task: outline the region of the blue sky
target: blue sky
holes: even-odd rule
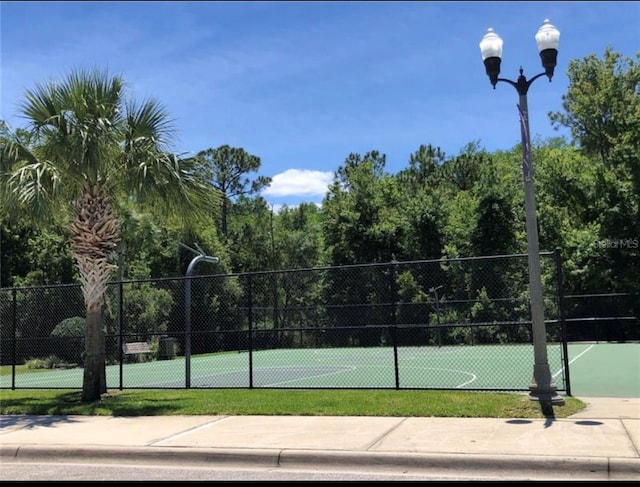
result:
[[[552,129],[547,113],[559,110],[569,84],[566,73],[569,61],[593,54],[601,58],[607,45],[631,58],[640,50],[640,2],[401,2],[260,2],[152,2],[48,2],[4,1],[0,4],[1,101],[0,114],[13,128],[25,126],[16,108],[26,90],[37,84],[62,79],[71,69],[96,67],[124,76],[135,99],[156,98],[167,108],[177,130],[176,152],[192,153],[226,144],[244,149],[262,160],[259,174],[273,178],[273,184],[261,194],[275,207],[321,201],[332,176],[349,154],[376,150],[387,155],[387,171],[393,174],[407,167],[410,155],[422,144],[436,145],[452,157],[474,140],[489,151],[510,149],[520,141],[516,90],[502,82],[493,90],[485,73],[478,44],[490,26],[505,40],[501,76],[516,80],[520,65],[528,78],[542,71],[534,35],[546,17],[561,31],[558,64],[552,83],[543,77],[533,84],[528,94],[531,136],[568,135]]]

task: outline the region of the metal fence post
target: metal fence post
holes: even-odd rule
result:
[[[17,289],[14,287],[12,290],[12,321],[13,325],[12,342],[12,376],[11,380],[12,384],[12,390],[15,390],[16,386],[16,373],[17,351]]]
[[[570,374],[568,353],[568,349],[565,314],[564,289],[563,283],[562,260],[560,249],[556,248],[553,252],[554,259],[556,267],[557,291],[558,299],[558,306],[561,329],[563,356],[563,364],[565,371],[566,392],[568,396],[571,396]]]
[[[442,333],[440,319],[440,312],[439,299],[438,290],[444,286],[439,284],[439,286],[433,287],[428,290],[434,294],[435,298],[436,321],[438,340],[438,347],[440,348],[442,345]]]
[[[396,282],[396,264],[392,262],[389,265],[389,283],[391,303],[390,304],[391,308],[390,313],[390,333],[393,347],[394,357],[395,385],[396,390],[400,388],[399,375],[398,353],[397,334],[397,310],[398,292]]]
[[[252,293],[252,274],[249,274],[248,277],[248,341],[249,363],[249,387],[253,389],[253,357],[252,353],[253,349],[253,316]]]
[[[125,356],[124,355],[125,332],[124,327],[124,309],[123,286],[123,282],[119,280],[118,287],[118,310],[119,344],[119,359],[120,367],[119,390],[123,390],[124,384],[123,385],[124,364],[123,364]]]

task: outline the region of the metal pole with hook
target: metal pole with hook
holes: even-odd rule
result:
[[[191,302],[191,279],[195,266],[201,261],[213,263],[219,263],[219,257],[207,256],[198,246],[199,252],[181,242],[180,245],[197,254],[191,261],[186,271],[185,290],[185,387],[190,389],[191,383]]]

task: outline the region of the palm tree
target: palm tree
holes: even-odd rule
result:
[[[86,310],[86,340],[82,400],[87,402],[99,399],[106,390],[104,321],[103,312],[107,284],[117,266],[114,255],[121,238],[121,225],[117,215],[118,201],[127,201],[153,208],[154,214],[161,210],[168,214],[179,210],[182,215],[198,218],[213,206],[215,194],[195,176],[194,159],[181,159],[169,150],[174,129],[166,112],[153,98],[137,104],[126,98],[123,79],[97,70],[72,72],[62,82],[39,85],[27,92],[19,111],[28,121],[27,136],[24,131],[9,141],[4,137],[0,175],[2,198],[9,212],[25,206],[36,219],[55,214],[54,208],[66,207],[71,246],[79,271]]]

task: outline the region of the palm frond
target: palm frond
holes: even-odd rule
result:
[[[140,105],[130,103],[127,108],[126,125],[124,130],[123,153],[123,171],[128,172],[142,173],[144,179],[148,165],[152,165],[167,152],[172,142],[174,129],[171,120],[163,107],[152,99]]]
[[[134,195],[141,204],[153,205],[165,214],[169,214],[178,211],[183,215],[187,214],[196,219],[211,216],[219,205],[214,204],[218,195],[212,188],[200,180],[196,175],[188,160],[180,158],[173,154],[159,154],[152,159],[140,160],[128,179],[129,189],[129,194]]]
[[[56,199],[61,191],[61,178],[57,167],[49,161],[40,160],[35,162],[30,161],[18,164],[3,182],[3,195],[2,199],[13,212],[24,208],[34,219],[45,221],[50,220],[55,212],[57,206]]]
[[[33,145],[37,153],[21,153],[19,146],[12,146],[6,160],[21,160],[20,165],[11,164],[12,171],[3,179],[21,204],[30,205],[38,212],[43,211],[47,203],[64,192],[64,204],[72,208],[84,188],[98,186],[117,198],[145,205],[153,210],[153,214],[185,214],[192,218],[215,215],[217,193],[204,183],[195,159],[182,159],[171,153],[175,130],[171,119],[162,105],[152,98],[139,103],[125,99],[124,83],[119,76],[110,77],[106,71],[94,70],[74,70],[61,81],[37,86],[28,92],[21,107],[22,113],[29,121]]]
[[[38,84],[34,89],[26,91],[25,98],[19,105],[19,109],[23,115],[28,121],[34,131],[38,133],[41,128],[47,126],[53,126],[61,130],[65,131],[64,120],[57,93],[53,82],[46,85]]]
[[[0,173],[5,174],[10,173],[15,164],[21,161],[27,161],[33,163],[37,162],[37,157],[28,149],[29,148],[16,138],[12,137],[11,139],[5,139],[2,141],[2,145],[0,149]]]
[[[108,156],[111,149],[121,138],[120,128],[123,124],[122,108],[123,82],[119,77],[110,77],[106,72],[96,70],[92,71],[78,70],[70,73],[62,82],[36,86],[33,90],[28,91],[21,108],[23,115],[30,121],[40,150],[45,158],[54,161],[77,181],[92,184],[105,181],[110,163]]]
[[[166,215],[178,212],[182,215],[187,214],[192,218],[196,219],[211,215],[215,196],[211,189],[198,178],[193,165],[194,161],[180,158],[168,150],[174,138],[173,122],[167,114],[166,110],[155,100],[149,99],[139,104],[131,103],[127,104],[126,127],[124,134],[121,162],[120,166],[114,166],[118,172],[118,180],[126,190],[127,197],[134,197],[139,204],[146,205]]]

